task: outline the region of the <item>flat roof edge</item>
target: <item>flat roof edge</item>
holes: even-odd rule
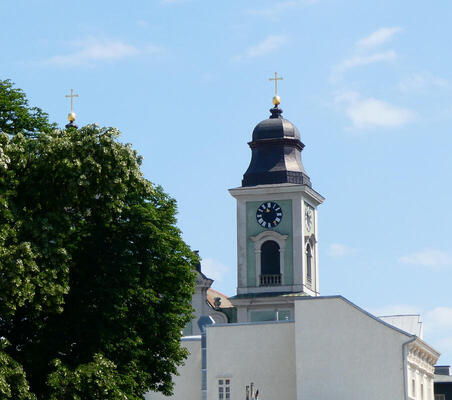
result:
[[[294,321],[292,320],[285,320],[283,321],[264,321],[248,322],[228,323],[217,324],[207,325],[206,327],[207,329],[219,327],[231,327],[242,326],[263,325],[268,325],[281,324],[294,323]]]
[[[181,339],[181,341],[201,341],[201,335],[194,335],[190,336],[183,336]]]

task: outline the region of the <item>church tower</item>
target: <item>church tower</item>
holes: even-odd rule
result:
[[[238,264],[237,287],[237,295],[229,299],[237,309],[238,322],[278,320],[293,318],[293,298],[299,296],[317,296],[319,292],[318,263],[318,239],[317,206],[323,202],[324,198],[312,188],[311,182],[303,167],[301,156],[304,145],[301,141],[298,129],[289,121],[283,118],[279,95],[273,98],[274,107],[270,110],[271,116],[257,125],[252,134],[252,141],[248,143],[252,152],[251,162],[243,177],[242,186],[228,191],[237,201],[237,258]]]

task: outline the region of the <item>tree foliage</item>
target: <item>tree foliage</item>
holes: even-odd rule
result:
[[[49,386],[53,388],[50,400],[79,400],[90,399],[95,400],[99,399],[120,400],[128,400],[127,394],[120,388],[121,378],[118,374],[115,364],[111,361],[105,359],[101,354],[95,354],[93,362],[87,364],[83,364],[74,369],[71,369],[64,365],[58,359],[55,363],[55,371],[50,374],[48,381]]]
[[[22,90],[14,87],[13,83],[9,80],[0,80],[0,131],[9,134],[16,134],[20,132],[31,136],[44,131],[48,132],[57,127],[56,124],[50,123],[47,114],[37,107],[30,107],[25,94]]]
[[[0,337],[4,339],[0,362],[0,397],[15,399],[122,399],[139,400],[150,389],[169,394],[172,388],[172,376],[187,354],[180,346],[181,330],[190,318],[194,277],[192,267],[197,258],[182,240],[175,223],[176,202],[145,179],[140,171],[141,157],[129,146],[118,142],[119,132],[113,128],[100,128],[92,124],[78,130],[71,128],[61,131],[55,129],[29,135],[8,124],[8,130],[0,134]]]
[[[0,398],[4,399],[25,400],[36,400],[36,397],[30,392],[29,387],[24,370],[20,364],[12,359],[6,352],[0,350]],[[9,344],[3,339],[1,346],[2,350]]]

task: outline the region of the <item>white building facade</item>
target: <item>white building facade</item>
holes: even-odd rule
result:
[[[172,399],[199,400],[203,398],[203,362],[205,367],[206,399],[244,399],[245,387],[252,382],[258,387],[262,400],[278,399],[359,400],[433,400],[433,366],[440,355],[419,338],[388,324],[364,311],[341,296],[326,297],[306,297],[295,300],[295,321],[257,322],[207,325],[205,332],[206,349],[203,356],[201,336],[185,337],[182,342],[191,354],[175,380],[175,391]],[[166,399],[161,394],[148,394],[148,399]],[[226,380],[229,398],[224,390]]]
[[[261,400],[434,400],[433,389],[434,366],[440,354],[422,341],[422,327],[418,318],[398,316],[375,317],[340,296],[321,297],[319,293],[318,226],[318,207],[325,199],[313,189],[301,160],[302,143],[297,128],[281,116],[282,111],[277,105],[271,110],[271,117],[256,125],[251,143],[252,159],[239,188],[230,189],[230,194],[237,200],[237,294],[228,299],[232,305],[228,312],[207,302],[207,291],[212,283],[199,269],[196,292],[193,298],[194,318],[187,328],[182,343],[191,354],[175,379],[174,400],[245,400],[245,389],[252,381],[258,389]],[[148,393],[146,400],[162,400],[168,398],[156,393]]]

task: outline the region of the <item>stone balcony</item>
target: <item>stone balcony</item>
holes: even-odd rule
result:
[[[260,286],[280,286],[281,284],[281,274],[263,274],[265,275],[260,275]]]

